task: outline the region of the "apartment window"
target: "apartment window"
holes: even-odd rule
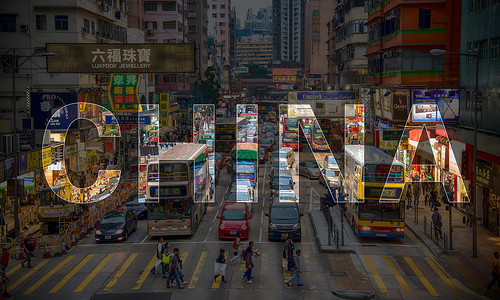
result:
[[[474,4],[475,0],[469,0],[469,13],[474,12]]]
[[[225,13],[221,13],[220,16],[220,18],[225,18]]]
[[[144,11],[157,11],[157,4],[155,3],[145,3],[144,6]]]
[[[419,28],[422,29],[427,29],[431,27],[431,10],[423,9],[419,9]]]
[[[188,31],[190,32],[194,32],[193,33],[197,31],[197,26],[193,25],[191,25],[188,27]]]
[[[68,16],[60,15],[56,15],[55,18],[55,30],[68,30]]]
[[[220,9],[225,9],[225,5],[223,4],[221,4],[220,7]]]
[[[83,21],[83,31],[86,33],[90,33],[90,21],[87,19],[83,19],[84,23]]]
[[[217,14],[215,13],[213,13],[212,16],[213,18],[217,18]]]
[[[496,37],[491,39],[490,56],[490,58],[491,60],[498,59],[500,58],[500,37]]]
[[[217,9],[217,5],[212,5],[212,9]]]
[[[4,14],[0,15],[0,32],[16,32],[16,15],[12,14]]]
[[[165,11],[175,11],[176,9],[176,2],[166,2],[162,4],[162,10]]]
[[[174,74],[172,75],[164,75],[163,78],[163,82],[165,83],[170,82],[174,82],[178,81],[176,79],[176,75]]]
[[[95,35],[95,22],[93,21],[91,21],[91,34],[94,35]]]
[[[187,18],[196,18],[196,11],[189,11],[187,14]]]
[[[47,30],[47,26],[46,15],[36,15],[36,30]]]
[[[225,22],[219,22],[219,26],[225,26]]]
[[[225,35],[225,30],[221,30],[220,33],[221,35]]]
[[[145,22],[145,29],[157,29],[157,22]]]
[[[165,21],[167,22],[163,22],[163,29],[176,29],[176,21]]]
[[[476,42],[478,44],[479,52],[479,60],[482,61],[486,60],[488,57],[488,51],[487,40],[484,40]]]

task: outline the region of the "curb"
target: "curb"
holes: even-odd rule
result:
[[[405,227],[409,229],[415,238],[422,242],[429,251],[436,257],[438,257],[444,255],[443,250],[442,252],[441,248],[437,247],[431,239],[430,243],[428,238],[425,238],[427,239],[422,238],[421,234],[425,235],[425,233],[421,232],[418,231],[408,224],[408,222],[405,222],[406,226]]]
[[[337,249],[335,246],[329,246],[323,247],[317,231],[316,225],[312,217],[311,213],[309,213],[309,215],[312,225],[317,242],[319,249],[321,253],[342,253],[340,254],[349,253],[356,253],[355,249],[353,248],[346,248],[345,246]]]
[[[345,290],[332,290],[331,293],[338,297],[346,299],[360,299],[358,300],[369,299],[375,297],[375,292],[373,291],[365,291]]]

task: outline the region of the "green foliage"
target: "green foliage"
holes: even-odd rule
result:
[[[203,76],[199,76],[197,81],[194,84],[194,92],[198,100],[198,103],[210,103],[217,104],[219,96],[219,91],[221,87],[221,84],[219,80],[217,75],[216,70],[213,66],[209,66],[204,72]]]

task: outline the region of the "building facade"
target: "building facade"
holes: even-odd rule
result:
[[[273,60],[277,63],[282,63],[291,62],[303,64],[304,60],[304,5],[305,1],[301,0],[273,0],[272,4],[273,12]]]
[[[196,51],[196,74],[191,74],[190,85],[192,85],[197,78],[197,76],[203,74],[208,66],[208,19],[207,14],[208,8],[208,4],[207,0],[191,0],[187,2],[188,13],[187,11],[188,31],[188,41],[195,43]]]
[[[249,37],[244,37],[240,41],[236,43],[235,58],[235,66],[246,66],[252,64],[266,66],[272,63],[272,36],[251,36]]]
[[[230,59],[230,22],[231,4],[230,0],[217,1],[213,0],[208,0],[208,10],[207,14],[208,18],[208,27],[209,25],[208,34],[209,36],[215,38],[216,48],[217,54],[222,58],[224,67],[230,67],[231,64]]]

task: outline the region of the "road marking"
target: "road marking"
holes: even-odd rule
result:
[[[110,253],[101,261],[81,283],[74,291],[75,292],[81,292],[92,280],[109,261],[114,255],[114,253]]]
[[[429,282],[411,259],[410,257],[404,257],[404,258],[407,263],[412,269],[423,284],[432,296],[439,296],[439,295]]]
[[[214,289],[218,289],[220,287],[222,280],[222,276],[218,276],[216,280],[215,278],[213,281],[212,288]],[[230,252],[225,252],[226,264],[226,270],[227,268],[227,261],[228,253]]]
[[[398,282],[403,289],[406,295],[411,295],[412,293],[411,289],[409,287],[406,282],[397,269],[395,265],[389,256],[384,256],[384,258],[386,262],[389,266],[395,277]]]
[[[267,164],[266,162],[264,169],[264,180],[262,180],[262,192],[264,192],[264,188],[266,179],[267,169]],[[264,207],[265,203],[265,197],[262,197],[262,207]]]
[[[304,267],[311,266],[312,264],[309,254],[305,253],[301,255],[305,256],[304,257],[305,264],[303,266],[301,271],[307,270],[308,269]],[[310,289],[317,289],[317,287],[316,285],[311,283]]]
[[[449,279],[437,266],[430,258],[425,258],[425,259],[439,277],[444,281],[446,285],[452,289],[456,297],[463,297],[463,296],[452,283]]]
[[[144,242],[148,237],[147,233],[146,235],[142,241],[141,244],[144,244]]]
[[[8,277],[14,273],[19,269],[21,268],[21,263],[17,265],[17,266],[10,270],[6,273],[7,277]]]
[[[142,273],[139,279],[136,283],[136,285],[131,289],[136,290],[137,290],[141,287],[149,273],[150,273],[152,268],[157,260],[156,254],[155,253],[143,272]]]
[[[373,277],[379,288],[382,293],[387,294],[389,293],[383,281],[377,271],[373,263],[368,255],[362,255],[367,265],[371,272]]]
[[[262,282],[263,284],[263,266],[267,265],[266,264],[267,258],[268,253],[267,252],[263,252],[261,255],[261,264],[260,273],[259,288],[262,289],[263,287]]]
[[[94,254],[90,254],[83,260],[64,277],[53,289],[48,292],[50,293],[55,293],[59,291],[78,271],[94,256]]]
[[[211,226],[209,229],[209,230],[204,241],[204,244],[208,239],[209,235],[213,227]]]
[[[134,260],[138,254],[139,253],[132,253],[126,261],[118,271],[113,277],[111,281],[108,283],[104,289],[105,290],[110,290],[116,283],[120,277],[124,274],[126,270]]]
[[[264,211],[261,211],[261,225],[263,223],[264,217]]]
[[[291,275],[288,269],[289,268],[283,268],[282,266],[282,269],[284,277],[284,281],[288,281],[286,280],[290,279]],[[289,288],[291,288],[291,285],[290,287],[286,286],[284,287]],[[286,259],[282,258],[282,264],[284,259],[285,260]]]
[[[26,291],[22,294],[27,295],[29,295],[34,292],[37,288],[50,278],[53,274],[59,270],[65,265],[72,259],[76,256],[72,255],[70,256],[69,256],[63,261],[45,275],[37,282],[33,285]]]
[[[260,228],[259,235],[259,243],[262,242],[262,228]]]
[[[40,263],[32,269],[31,270],[31,271],[27,273],[18,280],[11,285],[9,285],[9,289],[12,290],[13,290],[19,285],[27,279],[42,267],[49,261],[47,260],[45,260]]]
[[[188,287],[189,288],[191,289],[195,287],[197,282],[199,278],[200,272],[201,274],[201,269],[203,265],[207,255],[207,253],[208,252],[204,251],[202,252],[197,265],[195,269]]]
[[[214,223],[216,221],[219,211],[218,209],[213,219],[212,223]]]

